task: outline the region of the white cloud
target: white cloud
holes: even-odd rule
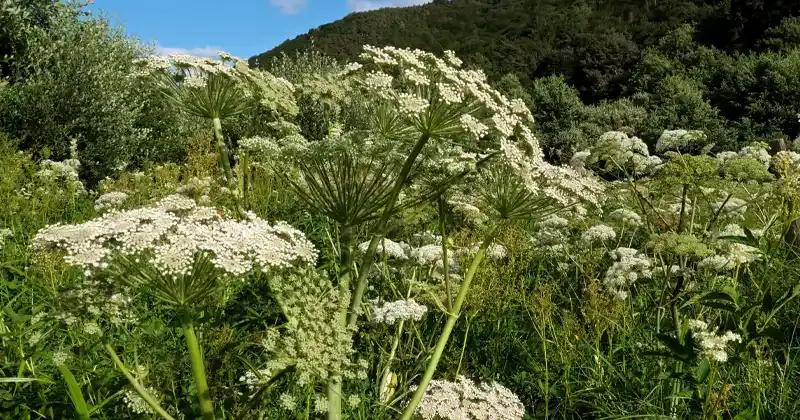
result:
[[[278,7],[282,13],[287,15],[299,13],[302,9],[306,8],[307,0],[270,0],[270,3],[274,6]]]
[[[347,3],[350,9],[356,12],[366,11],[389,7],[401,7],[419,5],[429,3],[433,0],[348,0]]]
[[[157,43],[155,46],[155,51],[157,55],[184,54],[200,57],[218,58],[218,52],[223,50],[221,48],[212,46],[194,48],[166,47]]]

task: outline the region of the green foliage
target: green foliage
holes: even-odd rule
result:
[[[142,163],[143,159],[156,160],[178,159],[182,144],[180,124],[174,110],[166,108],[154,97],[152,87],[139,85],[131,76],[134,70],[133,61],[144,52],[135,41],[126,37],[120,29],[111,28],[105,20],[87,16],[77,5],[58,3],[43,18],[45,24],[39,25],[24,20],[18,24],[24,26],[14,34],[25,33],[24,45],[13,52],[13,59],[7,61],[10,85],[0,90],[0,128],[21,141],[21,147],[37,153],[47,146],[55,160],[66,158],[70,139],[78,139],[80,152],[84,159],[83,174],[91,181],[96,181],[129,164]],[[22,13],[38,13],[39,8],[29,9],[26,5]]]

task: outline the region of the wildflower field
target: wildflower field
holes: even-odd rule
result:
[[[539,141],[537,124],[527,102],[497,90],[480,69],[464,65],[455,54],[365,45],[358,59],[345,64],[310,53],[277,60],[268,72],[222,52],[216,59],[178,55],[160,56],[85,16],[76,7],[60,3],[52,13],[63,38],[85,46],[75,61],[107,60],[81,88],[109,95],[63,94],[70,117],[55,122],[44,100],[22,100],[54,94],[45,75],[65,59],[53,54],[24,68],[39,76],[0,83],[1,121],[21,127],[25,111],[59,141],[45,144],[37,136],[0,134],[0,419],[423,419],[470,420],[573,419],[800,419],[800,336],[800,144],[753,142],[722,148],[696,127],[665,127],[650,145],[622,124],[557,160]],[[30,44],[52,45],[42,28],[29,27]],[[116,130],[117,137],[103,137],[102,130]]]

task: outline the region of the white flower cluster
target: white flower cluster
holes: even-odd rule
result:
[[[399,260],[404,260],[408,259],[408,254],[410,251],[410,247],[406,244],[402,242],[396,242],[384,237],[379,243],[377,250],[378,255]],[[366,241],[358,245],[358,250],[363,253],[366,253],[370,242]]]
[[[79,196],[86,193],[83,183],[80,181],[78,171],[80,167],[80,163],[77,153],[77,139],[72,139],[70,145],[70,158],[63,161],[54,161],[47,159],[40,162],[40,168],[36,175],[41,179],[49,182],[62,183],[69,189],[73,191],[75,196]]]
[[[591,148],[591,152],[587,157],[586,152],[578,152],[577,156],[573,156],[572,165],[582,167],[596,162],[605,161],[605,170],[614,170],[621,168],[633,171],[638,174],[643,174],[662,163],[660,158],[650,155],[646,144],[637,137],[630,137],[623,132],[611,131],[601,135],[595,146]]]
[[[689,320],[689,326],[695,338],[697,343],[702,350],[702,356],[718,362],[726,362],[728,359],[727,347],[729,343],[736,342],[742,343],[742,337],[738,334],[728,331],[722,334],[718,334],[710,329],[706,322],[699,320]]]
[[[5,244],[5,242],[7,238],[11,238],[13,237],[13,233],[10,229],[6,228],[0,228],[0,250]]]
[[[556,215],[551,215],[544,219],[539,224],[539,230],[532,239],[535,246],[543,248],[548,251],[553,252],[558,252],[564,249],[567,238],[565,233],[569,224],[569,220]]]
[[[243,375],[239,377],[239,382],[243,385],[247,387],[250,392],[254,391],[256,389],[261,385],[265,384],[271,379],[272,375],[270,369],[259,369],[257,374],[251,370],[247,370]]]
[[[57,351],[53,353],[52,357],[52,361],[55,366],[59,366],[64,365],[70,360],[71,356],[71,354],[63,351]]]
[[[616,232],[611,226],[601,225],[592,226],[581,234],[581,242],[588,245],[599,243],[603,243],[614,240],[616,237]]]
[[[288,81],[264,71],[249,68],[247,61],[238,58],[224,52],[218,52],[219,60],[206,57],[200,57],[183,54],[155,55],[139,60],[135,63],[139,69],[134,73],[134,77],[148,77],[154,74],[166,74],[185,88],[196,90],[205,88],[211,78],[221,77],[229,81],[233,81],[241,93],[240,100],[254,99],[261,105],[269,109],[295,116],[299,111],[294,99],[295,87]]]
[[[454,197],[446,201],[452,207],[454,212],[462,215],[464,219],[476,225],[481,225],[488,221],[488,216],[482,212],[480,208],[470,203],[471,200],[463,196],[461,197]]]
[[[737,156],[749,158],[759,161],[767,168],[769,169],[772,158],[769,153],[768,149],[768,145],[761,143],[755,143],[741,149]]]
[[[707,138],[706,134],[699,130],[686,130],[680,129],[678,130],[665,130],[657,141],[655,148],[657,153],[661,153],[668,151],[688,152],[693,148],[701,147],[705,145]]]
[[[411,249],[409,255],[414,261],[421,265],[429,265],[442,262],[443,258],[442,244],[430,244],[414,248]],[[448,255],[449,261],[452,257],[452,255]]]
[[[792,151],[778,151],[772,159],[772,168],[779,174],[782,179],[788,179],[796,182],[800,176],[800,153]]]
[[[762,255],[761,251],[757,248],[747,245],[739,243],[732,243],[728,245],[728,257],[734,265],[745,265],[759,260]]]
[[[628,298],[628,288],[640,279],[652,277],[652,264],[646,255],[641,254],[638,250],[630,248],[621,247],[609,252],[609,254],[615,261],[605,274],[604,284],[610,293],[623,300]]]
[[[32,242],[35,249],[57,248],[65,251],[65,262],[83,268],[88,275],[93,271],[106,268],[117,254],[133,256],[144,262],[152,264],[165,274],[176,276],[188,274],[198,254],[208,255],[212,264],[225,273],[234,276],[244,275],[257,267],[264,271],[275,268],[286,268],[296,264],[312,264],[316,259],[317,251],[301,232],[282,222],[272,226],[250,212],[247,220],[239,221],[224,218],[213,208],[197,207],[194,201],[181,195],[171,195],[161,200],[157,205],[123,212],[111,212],[99,218],[77,225],[51,225],[39,231]]]
[[[383,303],[378,299],[371,300],[371,310],[374,322],[379,323],[385,323],[392,326],[398,320],[410,320],[419,321],[427,313],[428,309],[425,305],[418,304],[413,298],[409,299]]]
[[[460,375],[456,382],[452,382],[444,380],[435,380],[431,381],[427,390],[417,409],[417,413],[422,419],[429,420],[439,419],[452,420],[522,420],[525,414],[525,408],[521,401],[513,392],[496,382],[489,384],[478,384]]]
[[[637,213],[631,210],[621,208],[613,211],[609,213],[608,218],[613,221],[618,222],[623,226],[633,228],[641,226],[643,224],[641,216]]]
[[[422,109],[446,109],[447,121],[440,124],[435,135],[457,138],[466,134],[474,139],[492,136],[497,140],[494,146],[501,151],[509,164],[520,175],[525,186],[533,193],[547,197],[563,205],[573,204],[576,198],[597,204],[602,196],[602,185],[595,179],[570,168],[553,166],[544,161],[540,146],[531,129],[534,117],[522,100],[510,100],[490,86],[483,72],[458,68],[460,61],[450,52],[442,59],[433,54],[422,51],[390,47],[380,48],[365,45],[360,57],[372,71],[365,73],[363,84],[366,90],[374,95],[394,102],[396,107],[412,126],[417,127],[427,124],[418,116]],[[416,73],[414,83],[402,83],[407,77],[399,77],[412,68]],[[420,84],[426,84],[420,77],[427,77],[429,86],[420,90]]]
[[[490,260],[498,260],[506,258],[507,254],[507,250],[506,247],[500,244],[496,244],[492,243],[494,244],[490,244],[485,253],[486,257]],[[476,253],[477,251],[477,247],[473,248]]]
[[[721,273],[735,268],[735,265],[732,260],[728,256],[722,255],[714,255],[701,259],[697,264],[698,269],[704,269],[712,272]]]
[[[282,393],[279,397],[279,403],[281,407],[285,410],[292,412],[297,408],[297,401],[295,397],[290,394],[286,393]]]
[[[153,413],[152,409],[148,403],[134,390],[127,390],[123,396],[123,400],[130,410],[137,414],[145,414],[152,415]],[[159,393],[151,387],[148,387],[148,391],[154,398],[159,399]]]
[[[259,136],[241,139],[238,142],[239,150],[250,153],[261,154],[268,156],[278,155],[280,149],[274,139]]]
[[[117,191],[104,194],[98,197],[95,201],[94,209],[99,212],[107,210],[116,209],[120,208],[125,202],[128,198],[128,194],[122,192]]]
[[[718,166],[721,166],[725,164],[728,160],[739,156],[739,154],[735,152],[731,151],[721,151],[715,155],[715,159]]]

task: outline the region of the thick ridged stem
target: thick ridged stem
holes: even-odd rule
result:
[[[131,374],[120,359],[111,345],[104,342],[103,347],[109,355],[116,366],[123,374],[134,389],[139,395],[151,408],[154,412],[166,420],[175,420],[172,416],[167,413],[158,403],[155,399]]]
[[[353,226],[340,227],[341,234],[340,241],[340,262],[339,291],[340,297],[348,296],[349,292],[350,282],[352,275],[353,251],[356,238]],[[328,420],[340,420],[342,417],[342,377],[333,377],[328,382],[326,387],[328,403]],[[347,327],[347,307],[344,301],[338,315],[338,321],[343,329]]]
[[[356,288],[352,296],[348,323],[348,327],[353,327],[357,321],[364,292],[367,285],[367,278],[375,257],[379,243],[383,236],[403,186],[406,182],[416,160],[427,143],[430,136],[426,133],[421,135],[406,159],[400,173],[396,179],[390,194],[390,197],[379,220],[362,262],[359,272]]]
[[[410,420],[419,405],[434,374],[450,335],[460,314],[461,308],[468,292],[470,285],[485,254],[487,249],[493,241],[498,226],[494,226],[488,233],[475,256],[461,285],[453,307],[448,315],[448,318],[444,328],[438,340],[420,383],[411,400],[404,410],[401,420]]]
[[[213,122],[215,141],[217,151],[219,159],[219,164],[223,171],[227,185],[226,186],[234,196],[235,206],[239,217],[244,217],[244,212],[241,206],[238,190],[238,186],[234,178],[230,162],[229,154],[224,139],[222,132],[221,121],[219,118],[213,118]]]
[[[182,324],[187,348],[189,353],[193,376],[198,395],[203,420],[215,420],[213,404],[208,387],[204,365],[202,352],[195,333],[193,322],[185,315]]]

